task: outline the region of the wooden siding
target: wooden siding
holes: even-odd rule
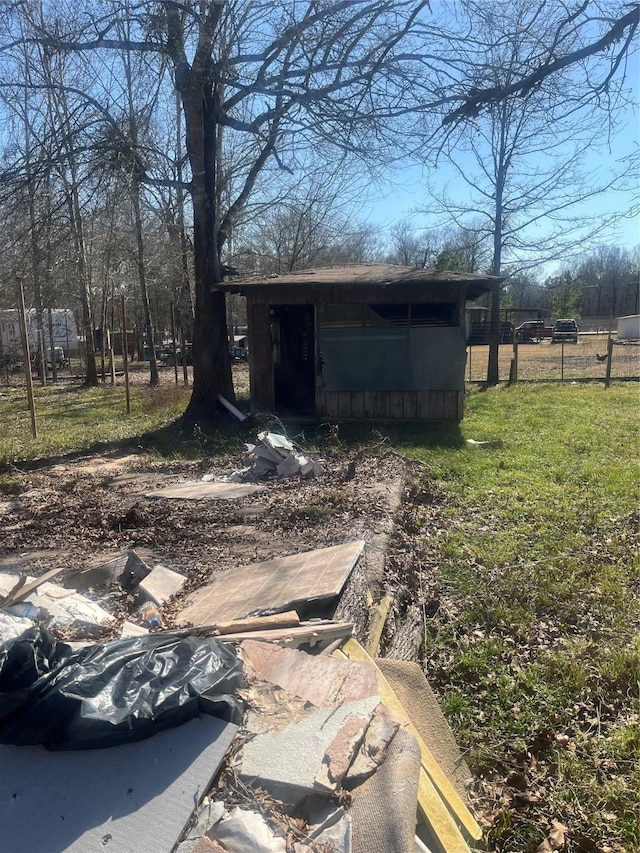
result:
[[[394,420],[456,421],[462,420],[464,407],[464,391],[401,391],[391,392],[369,391],[329,391],[319,388],[316,393],[317,416],[351,420],[369,419]]]
[[[467,294],[467,285],[463,283],[436,283],[428,285],[398,283],[384,287],[375,284],[361,285],[350,284],[332,285],[309,284],[302,287],[278,285],[277,280],[272,284],[266,284],[259,287],[248,289],[246,293],[248,303],[273,305],[282,304],[313,304],[317,306],[321,303],[333,304],[367,304],[371,303],[388,304],[411,303],[415,304],[450,303],[465,303]]]
[[[274,410],[274,382],[273,355],[271,337],[270,309],[268,304],[249,302],[247,306],[249,362],[251,407],[252,412]]]

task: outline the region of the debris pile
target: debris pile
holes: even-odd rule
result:
[[[133,550],[86,570],[55,569],[38,578],[0,574],[0,821],[4,849],[16,853],[50,849],[75,853],[105,849],[110,853],[398,853],[429,850],[444,853],[468,853],[483,836],[467,806],[457,776],[455,787],[426,744],[433,719],[447,727],[435,701],[427,707],[429,688],[418,665],[408,678],[400,662],[373,660],[389,603],[384,598],[371,621],[366,649],[353,638],[354,623],[335,618],[339,599],[368,546],[364,538],[222,570],[184,597],[185,576],[161,564],[150,566]],[[319,464],[298,453],[287,437],[265,431],[250,449],[250,477],[317,475]],[[203,499],[202,489],[231,489],[262,489],[266,486],[210,483],[184,485],[191,500]],[[174,492],[154,497],[186,498]],[[464,763],[455,747],[453,763]]]
[[[264,431],[258,434],[256,444],[246,444],[247,451],[244,467],[232,473],[227,479],[231,482],[242,482],[291,477],[298,475],[304,478],[321,476],[323,469],[322,463],[301,452],[287,436],[276,432]]]

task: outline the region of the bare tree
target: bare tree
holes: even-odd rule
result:
[[[505,260],[516,270],[540,264],[571,252],[609,225],[612,217],[576,215],[576,207],[620,182],[621,175],[593,176],[584,169],[584,151],[592,152],[607,139],[607,123],[612,120],[611,112],[584,107],[589,93],[568,70],[572,64],[551,61],[560,46],[575,48],[568,53],[585,59],[592,53],[578,52],[580,27],[571,28],[563,16],[558,21],[558,8],[548,5],[533,6],[524,0],[508,3],[469,2],[464,9],[474,20],[474,40],[461,49],[478,78],[478,98],[444,117],[448,125],[455,114],[459,122],[449,131],[441,151],[453,168],[463,190],[453,197],[448,191],[431,194],[445,220],[472,233],[489,237],[492,243],[491,274],[501,277]],[[490,346],[487,382],[496,385],[498,378],[500,287],[495,286],[492,293]],[[623,101],[623,79],[614,75],[620,54],[616,55],[607,78],[610,100]],[[548,73],[535,76],[535,86],[524,70],[542,62]],[[479,46],[486,45],[486,58],[478,63]],[[635,26],[628,16],[623,16],[631,32]]]
[[[286,0],[271,4],[239,2],[157,3],[143,10],[132,9],[126,40],[120,35],[128,6],[112,2],[101,9],[99,18],[93,4],[77,5],[72,19],[66,19],[60,9],[54,23],[44,21],[33,36],[46,50],[59,54],[98,56],[108,51],[138,51],[157,56],[158,65],[170,60],[183,111],[187,155],[190,169],[183,188],[192,196],[195,292],[194,350],[194,386],[188,413],[192,417],[212,416],[220,393],[233,398],[223,296],[212,287],[224,279],[223,249],[230,233],[268,164],[274,162],[286,169],[296,150],[320,142],[352,150],[364,150],[372,117],[381,112],[390,115],[400,108],[410,82],[397,71],[404,61],[400,47],[427,3],[384,0],[291,3]],[[225,205],[224,153],[226,137],[233,137],[234,156],[242,165],[236,176],[237,190]],[[153,182],[154,176],[148,171],[140,178]]]
[[[393,158],[397,137],[385,131],[384,123],[419,111],[443,124],[449,139],[459,125],[495,105],[520,95],[527,101],[567,67],[604,70],[593,85],[591,75],[572,102],[577,106],[595,94],[610,99],[638,20],[620,2],[604,14],[596,0],[585,0],[574,10],[563,4],[535,4],[527,19],[527,31],[534,37],[530,52],[501,75],[486,58],[488,48],[500,48],[518,34],[503,27],[476,32],[483,6],[468,0],[454,6],[409,0],[278,0],[270,4],[246,0],[193,0],[130,5],[120,0],[108,0],[100,6],[81,0],[72,7],[47,4],[41,16],[32,15],[27,36],[14,25],[37,4],[6,4],[1,10],[6,34],[0,52],[7,67],[19,44],[34,42],[62,68],[63,58],[73,57],[73,69],[91,68],[93,82],[81,89],[70,80],[55,83],[93,109],[94,121],[116,126],[109,94],[95,84],[97,68],[112,68],[106,57],[114,52],[145,55],[160,80],[169,82],[168,65],[181,102],[187,163],[179,162],[183,177],[167,178],[150,158],[140,158],[139,183],[174,186],[191,196],[195,306],[194,331],[194,385],[187,415],[196,418],[213,416],[219,393],[233,397],[223,295],[214,288],[225,276],[225,248],[269,170],[295,171],[302,151],[336,148],[373,161],[381,151]],[[461,32],[452,9],[468,10],[468,26]],[[536,24],[549,8],[554,12],[544,33]],[[62,116],[58,129],[69,135],[72,115]]]

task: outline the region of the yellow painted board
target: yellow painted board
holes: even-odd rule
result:
[[[430,829],[433,834],[434,840],[438,845],[440,853],[470,853],[470,849],[441,797],[423,767],[421,767],[418,788],[418,814]]]
[[[470,811],[438,764],[413,724],[391,686],[373,660],[362,646],[355,640],[351,638],[341,645],[341,650],[348,659],[369,662],[375,667],[381,699],[386,706],[407,721],[407,728],[416,739],[420,748],[422,759],[422,764],[429,778],[468,838],[475,842],[482,840],[482,831]]]
[[[381,601],[372,608],[374,612],[370,622],[369,636],[366,650],[371,656],[375,656],[378,651],[382,634],[392,600],[392,596],[385,596]]]

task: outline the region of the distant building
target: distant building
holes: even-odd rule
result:
[[[640,314],[635,314],[617,318],[617,340],[640,340]]]
[[[63,348],[65,357],[77,356],[79,348],[77,329],[74,315],[71,309],[51,309],[54,346]],[[19,318],[17,309],[0,310],[0,340],[4,356],[20,358],[22,353]],[[37,329],[36,312],[34,308],[26,310],[26,319],[30,350],[35,351],[37,347]],[[48,309],[45,309],[44,315],[43,330],[45,348],[49,350],[51,345],[49,333],[49,324]]]

